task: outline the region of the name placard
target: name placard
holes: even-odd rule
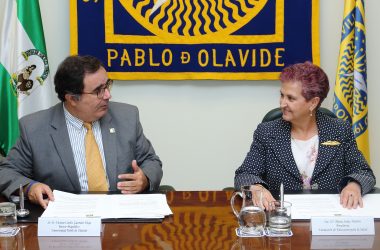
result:
[[[101,236],[101,217],[91,218],[63,218],[43,217],[38,218],[38,236]]]
[[[356,217],[340,216],[336,216],[332,217],[311,217],[311,225],[312,235],[375,235],[374,218],[372,217],[365,217],[360,216]]]

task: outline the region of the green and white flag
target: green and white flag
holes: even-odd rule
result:
[[[51,106],[52,102],[51,94],[52,92],[52,86],[49,80],[49,70],[45,43],[39,5],[38,0],[5,0],[4,17],[0,40],[0,113],[0,154],[7,154],[19,136],[18,119],[25,115]]]

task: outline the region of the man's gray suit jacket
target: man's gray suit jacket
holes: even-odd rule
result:
[[[15,145],[10,151],[7,157],[0,164],[0,191],[8,197],[22,185],[26,185],[33,180],[46,184],[54,189],[70,192],[80,192],[81,190],[67,128],[62,102],[50,108],[27,116],[20,119],[20,136]],[[107,173],[111,191],[117,191],[118,174],[133,173],[131,164],[135,159],[149,180],[150,186],[148,191],[153,191],[158,189],[163,174],[162,165],[151,144],[144,135],[139,119],[138,107],[121,103],[109,102],[109,108],[107,114],[100,119],[100,123]]]

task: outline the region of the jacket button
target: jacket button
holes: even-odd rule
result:
[[[318,189],[318,185],[319,184],[315,183],[311,185],[311,189],[316,190]]]

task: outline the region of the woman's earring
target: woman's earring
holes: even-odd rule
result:
[[[310,113],[310,117],[314,116],[313,115],[313,111],[312,113],[313,110],[311,108]]]

